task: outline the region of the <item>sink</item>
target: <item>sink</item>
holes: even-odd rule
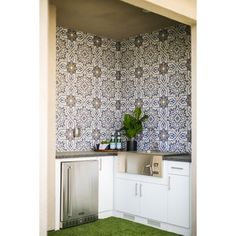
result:
[[[161,177],[162,175],[162,157],[163,156],[150,153],[147,156],[147,153],[143,153],[139,152],[140,153],[134,152],[128,152],[119,154],[118,155],[118,172],[128,173],[131,174],[135,174],[153,176]]]

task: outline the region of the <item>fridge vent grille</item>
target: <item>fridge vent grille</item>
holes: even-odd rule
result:
[[[98,219],[98,215],[91,215],[93,216],[89,216],[81,218],[68,221],[62,222],[62,228],[65,228],[75,226],[86,223],[96,221]]]

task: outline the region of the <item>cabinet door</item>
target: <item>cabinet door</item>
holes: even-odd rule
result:
[[[148,183],[143,183],[141,182],[139,187],[140,203],[140,215],[147,218],[163,222],[166,222],[167,220],[167,186],[163,185]]]
[[[188,228],[190,223],[190,186],[189,178],[188,176],[174,175],[169,174],[169,181],[168,202],[168,223]]]
[[[139,211],[139,203],[140,199],[138,193],[138,182],[124,179],[116,179],[116,189],[115,202],[115,206],[116,210],[132,214],[137,215]]]
[[[109,211],[113,210],[113,157],[106,156],[104,157],[100,157],[99,160],[99,212]]]

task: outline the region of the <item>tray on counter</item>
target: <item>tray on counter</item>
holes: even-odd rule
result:
[[[99,150],[93,150],[96,152],[117,152],[124,151],[124,150],[110,149],[101,150],[97,149]]]

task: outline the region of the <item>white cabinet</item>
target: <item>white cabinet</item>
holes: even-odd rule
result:
[[[116,202],[115,206],[116,210],[127,213],[140,216],[159,221],[163,221],[163,222],[167,220],[167,186],[152,183],[148,183],[126,179],[120,179],[118,178],[116,182]]]
[[[167,222],[167,186],[150,183],[142,183],[141,181],[140,186],[140,215],[143,217],[163,222]]]
[[[116,210],[132,214],[137,215],[139,212],[139,202],[138,187],[138,183],[135,181],[124,179],[117,179],[116,184],[116,202],[115,206]]]
[[[169,180],[168,187],[168,223],[179,226],[189,228],[190,226],[190,190],[189,167],[189,163],[184,163],[172,161],[168,163],[168,182]]]
[[[150,177],[138,175],[122,174],[116,175],[115,188],[115,210],[131,214],[137,216],[156,221],[166,223],[171,227],[181,227],[186,229],[186,230],[190,228],[190,163],[186,162],[165,161],[163,172],[163,177],[160,178],[156,177]],[[169,228],[170,231],[176,229]]]
[[[113,209],[113,156],[104,156],[98,158],[99,162],[99,213],[107,211],[112,211]]]

